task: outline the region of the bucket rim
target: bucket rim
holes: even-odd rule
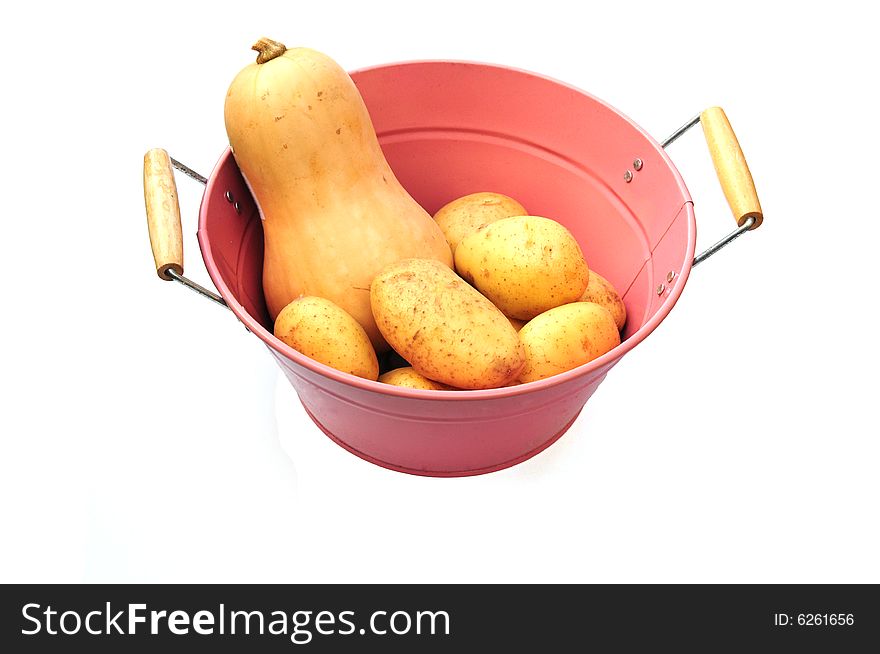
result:
[[[205,199],[212,196],[219,171],[231,161],[231,165],[236,166],[231,148],[227,146],[216,163],[207,181],[199,211],[197,238],[207,271],[218,291],[237,318],[271,350],[318,375],[344,385],[354,387],[364,391],[405,398],[438,401],[475,401],[506,398],[528,394],[589,377],[603,369],[608,370],[656,329],[672,310],[682,293],[691,272],[696,246],[696,221],[690,194],[679,171],[660,143],[630,118],[609,103],[578,87],[546,75],[516,67],[479,61],[448,59],[414,59],[368,66],[352,70],[349,74],[353,76],[383,69],[423,65],[450,65],[497,69],[543,80],[569,89],[585,96],[605,107],[640,133],[670,169],[682,195],[683,203],[673,217],[684,211],[687,224],[687,239],[685,260],[676,283],[669,291],[662,304],[644,324],[612,350],[585,364],[544,379],[505,387],[486,389],[434,390],[405,388],[363,378],[333,368],[308,357],[284,343],[268,330],[241,305],[224,281],[214,258],[207,227],[207,209]]]

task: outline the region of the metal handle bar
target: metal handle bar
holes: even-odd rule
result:
[[[704,131],[718,178],[738,225],[736,229],[695,257],[692,266],[695,266],[704,261],[747,231],[757,228],[763,222],[763,214],[749,169],[737,139],[722,109],[714,106],[697,115],[678,129],[660,144],[664,149],[675,141],[698,123],[703,123]]]

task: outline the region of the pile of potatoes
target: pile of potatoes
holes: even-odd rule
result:
[[[460,197],[441,208],[434,216],[453,250],[455,270],[430,259],[404,259],[384,268],[374,279],[370,289],[371,309],[380,331],[393,350],[389,359],[401,365],[380,375],[379,361],[367,335],[355,319],[332,302],[318,297],[300,297],[285,307],[275,321],[274,335],[303,354],[344,372],[398,386],[431,390],[488,389],[540,380],[587,363],[617,346],[627,316],[624,304],[611,283],[590,269],[576,240],[564,226],[548,218],[529,215],[519,202],[503,194],[484,192]]]

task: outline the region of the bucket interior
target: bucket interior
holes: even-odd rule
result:
[[[371,68],[351,73],[369,110],[386,157],[402,184],[430,214],[457,197],[480,191],[502,192],[520,201],[531,214],[549,217],[565,225],[579,242],[589,266],[610,281],[621,294],[628,310],[623,340],[633,336],[676,299],[690,269],[696,240],[691,199],[678,173],[658,144],[627,118],[603,102],[575,88],[535,74],[499,66],[452,62],[413,62]],[[259,212],[228,149],[211,175],[201,208],[199,239],[218,288],[271,334],[272,329],[261,288],[263,241]]]

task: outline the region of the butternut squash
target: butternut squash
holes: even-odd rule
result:
[[[259,52],[257,62],[244,68],[233,80],[225,100],[225,124],[233,154],[259,208],[264,232],[263,290],[272,319],[298,295],[325,297],[349,313],[363,326],[376,350],[388,349],[370,310],[370,285],[377,272],[392,263],[407,258],[435,259],[452,268],[452,255],[441,228],[398,182],[380,147],[367,108],[350,76],[330,57],[309,48],[291,48],[263,38],[252,47]]]

